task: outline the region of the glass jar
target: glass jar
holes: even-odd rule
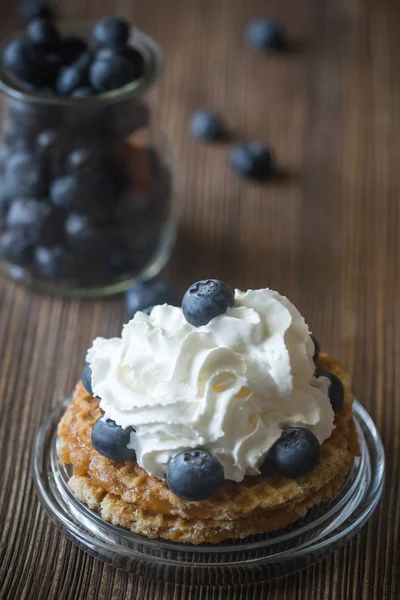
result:
[[[13,278],[36,288],[53,293],[80,296],[106,295],[123,291],[137,278],[155,276],[168,260],[175,235],[175,221],[173,211],[173,177],[170,151],[150,104],[143,96],[161,77],[163,62],[162,51],[152,39],[137,30],[131,30],[130,44],[142,53],[146,67],[144,76],[118,89],[90,97],[61,97],[51,93],[23,91],[8,73],[0,70],[0,82],[2,110],[2,144],[0,148],[0,253],[3,271]],[[90,35],[91,24],[75,25],[73,33]]]

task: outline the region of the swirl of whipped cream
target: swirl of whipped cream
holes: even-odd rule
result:
[[[168,463],[175,454],[184,450],[201,447],[211,452],[222,464],[226,479],[241,481],[245,475],[256,475],[267,451],[280,436],[282,429],[289,426],[301,426],[312,430],[321,443],[330,436],[334,427],[334,415],[327,393],[327,384],[324,378],[315,379],[312,356],[314,348],[307,325],[299,312],[288,299],[269,289],[235,291],[235,306],[202,327],[195,328],[186,321],[180,308],[164,305],[155,307],[150,315],[139,312],[124,326],[121,338],[96,338],[86,357],[92,369],[92,388],[107,419],[111,419],[124,428],[134,426],[129,446],[135,448],[138,464],[151,475],[164,479]]]

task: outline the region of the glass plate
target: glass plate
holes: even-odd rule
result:
[[[274,578],[289,574],[306,567],[324,558],[354,536],[372,515],[382,493],[385,459],[381,440],[372,419],[358,401],[354,403],[354,418],[359,438],[361,454],[356,458],[343,486],[335,499],[311,509],[306,516],[288,527],[273,533],[254,536],[241,540],[233,540],[214,545],[194,545],[177,543],[159,539],[153,540],[105,522],[98,513],[77,500],[66,485],[71,474],[70,467],[59,463],[59,440],[57,436],[57,425],[68,403],[68,399],[64,404],[56,409],[42,425],[35,440],[33,472],[36,488],[40,501],[49,516],[67,537],[93,556],[121,569],[140,575],[183,584],[232,585]]]

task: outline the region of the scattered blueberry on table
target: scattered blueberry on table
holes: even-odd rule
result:
[[[273,170],[273,159],[272,154],[267,145],[259,141],[251,141],[247,142],[242,142],[233,147],[230,151],[229,158],[232,169],[240,175],[251,178],[258,179],[264,179],[271,175]]]
[[[198,110],[192,117],[190,121],[190,130],[193,136],[198,139],[207,141],[219,138],[223,135],[224,129],[222,119],[215,111],[208,109],[201,110]]]
[[[258,50],[269,51],[274,51],[282,49],[284,42],[284,38],[282,26],[276,19],[268,18],[253,18],[248,24],[246,28],[245,35],[247,43],[252,47]]]
[[[266,470],[270,473],[277,473],[289,477],[297,477],[305,475],[313,470],[319,461],[320,455],[320,445],[318,439],[310,430],[299,427],[291,427],[283,430],[279,438],[268,451],[262,471]]]
[[[168,465],[166,476],[168,485],[172,492],[183,500],[196,501],[202,501],[213,496],[217,493],[224,481],[224,473],[221,463],[209,452],[202,449],[195,449],[181,452],[174,456],[171,460]]]
[[[195,327],[199,327],[205,325],[212,319],[226,312],[228,308],[234,306],[234,294],[225,283],[219,280],[211,279],[206,280],[202,280],[189,287],[182,300],[182,311],[186,320]]]
[[[135,430],[131,427],[123,429],[112,420],[105,420],[104,417],[100,417],[93,426],[91,435],[92,445],[102,455],[112,460],[119,461],[123,461],[134,460],[136,457],[135,450],[127,447],[130,441],[131,434]]]
[[[166,280],[159,278],[155,278],[150,280],[144,280],[136,282],[125,294],[125,309],[131,319],[137,311],[142,311],[148,314],[155,305],[166,304],[174,306],[179,306],[181,302],[178,292],[174,285]]]

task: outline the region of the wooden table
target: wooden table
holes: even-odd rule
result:
[[[104,301],[66,301],[32,293],[3,280],[0,289],[0,537],[0,597],[8,600],[39,599],[270,600],[392,600],[400,598],[400,400],[400,282],[399,259],[400,193],[400,52],[400,2],[385,0],[302,0],[120,0],[70,0],[61,4],[64,15],[90,19],[116,10],[158,39],[167,52],[167,69],[159,90],[161,118],[172,142],[179,170],[180,237],[167,274],[183,288],[200,277],[219,277],[240,288],[269,286],[289,296],[302,312],[325,349],[340,357],[354,377],[354,392],[371,413],[383,437],[387,454],[387,485],[378,512],[361,534],[329,559],[286,580],[239,589],[179,588],[169,584],[137,579],[97,562],[64,538],[48,520],[37,502],[30,471],[32,442],[40,423],[73,385],[80,372],[86,349],[95,335],[117,335],[125,318],[121,298]],[[221,112],[234,139],[251,138],[266,140],[274,150],[283,177],[264,186],[238,178],[227,166],[228,142],[205,146],[192,140],[188,132],[188,118],[196,108],[210,106]],[[252,16],[270,14],[282,20],[293,43],[292,51],[278,56],[264,56],[248,49],[243,40],[244,26]],[[3,34],[16,24],[8,3],[1,3],[0,20]]]

